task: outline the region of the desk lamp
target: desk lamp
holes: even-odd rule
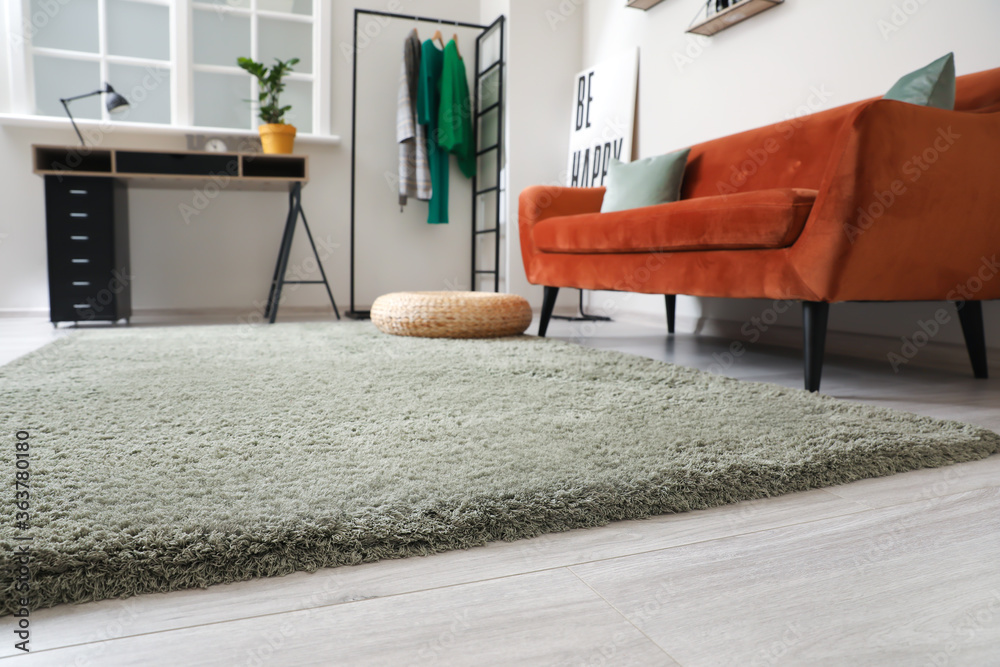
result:
[[[97,95],[106,94],[106,107],[109,112],[114,112],[129,106],[129,102],[121,95],[116,92],[110,84],[106,83],[104,88],[89,93],[68,98],[60,98],[60,101],[64,107],[69,118],[81,142],[81,145],[87,146],[80,132],[70,111],[68,103],[72,101]]]

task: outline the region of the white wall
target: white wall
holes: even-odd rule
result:
[[[505,240],[509,291],[526,296],[536,306],[541,304],[542,287],[528,285],[522,263],[517,225],[517,195],[526,187],[537,184],[562,184],[568,150],[569,124],[572,108],[574,74],[581,70],[584,14],[581,0],[485,0],[483,22],[490,22],[498,12],[506,10],[509,21],[509,39],[507,80],[508,186],[507,194],[508,222]],[[571,289],[560,295],[560,308],[574,309],[577,297]]]
[[[635,45],[640,47],[639,103],[636,147],[638,158],[660,154],[709,139],[775,122],[806,111],[828,108],[884,93],[898,77],[954,50],[958,75],[1000,66],[995,30],[1000,26],[1000,4],[993,0],[841,0],[837,2],[791,0],[708,39],[684,33],[700,3],[667,0],[646,12],[625,8],[620,0],[590,0],[585,4],[583,66],[588,67]],[[918,321],[932,315],[941,304],[842,304],[831,309],[830,329],[895,336],[912,335]],[[762,313],[770,304],[758,301],[681,298],[678,304],[679,315],[744,322]],[[663,316],[662,296],[591,294],[594,310],[637,310]],[[987,328],[994,341],[1000,328],[1000,303],[987,303]],[[962,341],[957,322],[939,335],[938,340]],[[798,309],[791,309],[779,322],[799,326]],[[917,11],[907,14],[900,9],[904,6]]]
[[[129,193],[134,309],[259,309],[267,294],[285,215],[287,197],[275,192],[223,192],[186,225],[179,209],[196,197],[194,190],[152,190],[133,187]],[[363,148],[366,173],[360,175],[359,199],[387,209],[378,223],[410,225],[419,242],[440,251],[444,261],[417,263],[412,282],[385,282],[385,275],[413,267],[413,238],[366,238],[358,257],[357,285],[367,292],[380,289],[447,288],[446,283],[457,275],[468,282],[468,196],[456,191],[452,198],[457,224],[451,229],[429,230],[418,214],[418,202],[400,217],[396,197],[385,184],[384,171],[395,172],[395,95],[402,41],[393,31],[379,31],[363,52],[362,59],[379,53],[368,65],[385,61],[385,75],[360,77],[358,87],[365,121],[387,124],[377,146],[370,142]],[[474,23],[480,19],[480,6],[467,0],[332,0],[332,127],[345,140],[341,146],[298,143],[295,151],[309,155],[312,180],[303,191],[303,205],[316,238],[339,306],[346,307],[348,299],[351,94],[351,45],[354,7],[433,16]],[[30,144],[76,144],[75,136],[67,123],[64,129],[46,130],[0,125],[0,180],[5,207],[0,222],[0,311],[48,310],[42,178],[31,174]],[[135,134],[119,129],[108,134],[103,145],[126,148],[185,149],[184,136]],[[286,305],[322,306],[328,301],[321,286],[288,286]],[[299,226],[290,266],[295,271],[307,256],[305,235]],[[457,237],[462,241],[454,246],[430,244],[420,234]],[[5,69],[8,30],[0,32],[0,49]],[[367,208],[364,214],[370,221],[383,213]],[[472,51],[471,42],[461,41],[463,55]],[[380,253],[372,253],[373,243],[380,243]],[[449,36],[455,29],[441,29]],[[432,34],[421,29],[422,38]]]

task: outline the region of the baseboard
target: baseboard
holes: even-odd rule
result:
[[[43,317],[47,319],[49,314],[49,309],[47,308],[10,309],[0,309],[0,318],[28,318]]]

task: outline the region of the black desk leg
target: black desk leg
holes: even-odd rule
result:
[[[320,258],[313,239],[305,214],[300,205],[299,212],[302,217],[304,227],[306,231],[308,239],[312,248],[321,276],[335,313],[338,320],[341,320],[340,315],[331,290]]]
[[[277,313],[281,290],[291,248],[294,231],[300,208],[301,183],[297,182],[291,186],[289,197],[289,206],[285,226],[267,303],[264,314],[270,323],[274,323]]]
[[[289,209],[280,249],[265,311],[265,316],[271,324],[275,322],[280,302],[282,289],[285,284],[324,284],[336,316],[339,321],[340,315],[305,215],[301,205],[301,183],[297,182],[292,185],[289,195]],[[322,280],[289,280],[285,278],[296,225],[301,216]]]

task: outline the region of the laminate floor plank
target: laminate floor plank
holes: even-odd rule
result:
[[[982,460],[937,468],[924,469],[886,477],[863,480],[849,484],[830,487],[824,490],[871,508],[879,508],[919,501],[972,490],[1000,487],[1000,453]]]
[[[852,515],[570,568],[682,665],[995,665],[1000,663],[1000,568],[995,557],[1000,551],[1000,491],[994,487]]]
[[[36,651],[15,662],[20,666],[99,664],[103,667],[161,666],[272,665],[320,666],[343,665],[401,666],[406,665],[576,665],[580,664],[651,665],[677,665],[672,659],[569,571],[558,570],[316,609],[268,615],[174,631],[160,632],[47,651]]]

